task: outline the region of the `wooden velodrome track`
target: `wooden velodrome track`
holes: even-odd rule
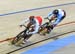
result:
[[[26,18],[31,15],[40,15],[44,17],[52,10],[58,8],[60,8],[66,10],[67,14],[66,18],[58,25],[62,25],[60,26],[58,26],[55,28],[54,29],[51,33],[52,34],[47,35],[46,37],[42,36],[38,36],[40,35],[36,34],[37,37],[35,37],[35,35],[29,39],[30,43],[28,43],[29,45],[30,44],[46,39],[44,38],[49,38],[55,36],[60,36],[62,34],[66,33],[70,33],[72,31],[74,34],[75,32],[75,17],[74,19],[75,11],[75,1],[73,0],[69,1],[71,0],[65,0],[67,1],[63,0],[59,1],[58,0],[55,1],[52,0],[45,1],[41,0],[38,1],[32,0],[30,3],[29,0],[25,1],[27,0],[21,1],[22,0],[17,1],[13,0],[14,1],[6,0],[7,1],[2,0],[2,2],[0,2],[0,5],[2,5],[0,10],[0,53],[3,54],[9,53],[15,50],[21,48],[19,47],[8,45],[9,43],[5,40],[8,38],[10,38],[16,36],[19,32],[23,30],[25,28],[19,28],[19,26],[18,26],[22,20]],[[19,50],[15,52],[12,53],[14,54],[18,54],[24,51],[27,51],[29,49],[36,47],[36,46],[32,46],[34,47],[30,47],[20,50]],[[38,46],[43,44],[41,44],[41,43],[39,44],[36,45]],[[68,4],[68,3],[72,3],[73,4]],[[41,8],[41,7],[45,7],[46,8]],[[45,40],[44,45],[46,42]],[[25,46],[27,46],[27,44],[26,44]],[[53,3],[55,2],[56,2],[57,3]],[[34,9],[37,8],[39,9]],[[47,21],[46,19],[45,21]],[[51,39],[50,41],[52,41]],[[56,1],[58,1],[58,2],[57,2]],[[33,5],[30,5],[31,4]],[[63,5],[64,4],[66,5]],[[30,10],[31,9],[33,10]],[[27,10],[29,11],[26,11]],[[64,38],[64,35],[63,36]]]

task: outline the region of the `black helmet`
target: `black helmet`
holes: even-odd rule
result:
[[[53,12],[53,14],[57,14],[56,15],[58,14],[58,10],[56,8]]]

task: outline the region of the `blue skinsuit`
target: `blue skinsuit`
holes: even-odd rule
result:
[[[59,9],[58,8],[59,14],[58,12],[57,16],[56,20],[57,19],[53,24],[57,24],[56,25],[60,22],[61,22],[62,18],[64,15],[64,14],[63,10]],[[49,20],[51,18],[49,17],[53,15],[53,12],[50,12],[48,15]]]

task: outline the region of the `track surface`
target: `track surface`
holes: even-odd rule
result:
[[[45,17],[50,11],[54,9],[59,8],[66,10],[67,13],[67,17],[58,25],[65,24],[65,23],[74,22],[74,23],[66,24],[66,25],[58,26],[56,28],[54,28],[54,30],[50,34],[46,36],[40,36],[38,34],[34,35],[29,39],[29,42],[21,48],[21,47],[16,47],[16,46],[8,45],[9,44],[9,42],[5,41],[4,42],[0,43],[0,52],[1,54],[11,53],[11,54],[20,54],[21,52],[26,51],[32,48],[42,45],[43,44],[47,43],[47,42],[54,41],[53,39],[51,39],[51,37],[54,37],[54,36],[60,36],[59,38],[62,38],[70,34],[72,34],[71,31],[73,32],[73,34],[75,34],[75,18],[74,18],[75,16],[74,15],[75,15],[75,1],[74,0],[71,0],[71,1],[70,0],[67,0],[65,1],[65,0],[58,1],[58,0],[54,1],[53,0],[43,1],[44,0],[34,1],[34,0],[31,0],[35,2],[28,2],[29,0],[26,1],[26,0],[23,1],[15,1],[16,0],[10,1],[10,0],[6,0],[6,1],[2,0],[2,2],[0,2],[0,5],[3,5],[3,6],[0,6],[2,8],[0,9],[0,41],[5,40],[5,39],[10,38],[16,36],[20,31],[22,31],[24,28],[19,28],[19,26],[18,26],[23,19],[26,19],[28,16],[30,16],[30,15],[41,15],[41,16]],[[39,7],[45,7],[44,9],[43,8],[39,10],[35,9],[35,8],[39,8]],[[40,43],[37,43],[38,44],[32,45],[32,43],[34,44],[35,43],[39,41]],[[49,40],[43,41],[42,43],[41,40],[45,40],[45,39],[48,39]],[[31,44],[32,46],[26,47],[27,45]],[[70,33],[65,35],[62,35],[62,34],[65,34],[65,33]],[[25,10],[29,10],[29,11],[24,12]],[[62,4],[68,4],[68,5],[62,5]],[[14,14],[10,14],[10,13],[14,13]],[[52,3],[56,2],[55,4]],[[18,12],[18,11],[21,11],[21,12]],[[18,50],[18,49],[21,49],[21,50]],[[57,53],[57,52],[54,52],[54,53]],[[26,48],[23,47],[25,46]],[[13,1],[15,1],[14,3]],[[57,3],[56,1],[58,1]],[[30,4],[32,4],[31,6]],[[36,4],[35,6],[34,4]],[[31,9],[30,11],[29,9]],[[32,9],[34,9],[33,11]],[[46,19],[45,21],[47,21]],[[13,53],[11,53],[12,51]],[[11,4],[11,3],[13,3]],[[29,3],[31,3],[29,4]],[[73,3],[71,4],[71,3]],[[12,4],[14,4],[12,5]],[[4,5],[6,5],[4,6]],[[11,7],[9,8],[9,7]],[[14,13],[14,12],[16,12]],[[4,15],[4,14],[6,14]],[[70,4],[69,4],[70,3]],[[11,5],[10,5],[11,4]],[[5,7],[6,6],[6,7]],[[35,10],[35,11],[34,11]],[[16,14],[15,14],[16,13]],[[62,36],[61,36],[62,35]],[[33,39],[34,38],[34,39]],[[50,38],[50,39],[49,38]],[[23,49],[22,48],[23,48]],[[18,51],[17,50],[18,50]],[[58,52],[59,52],[59,51]]]

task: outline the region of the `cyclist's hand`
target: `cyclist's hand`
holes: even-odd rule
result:
[[[26,32],[27,35],[31,35],[33,33],[31,32]]]

